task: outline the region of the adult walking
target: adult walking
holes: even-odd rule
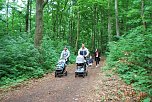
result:
[[[86,58],[89,54],[89,52],[87,48],[86,48],[84,44],[81,45],[83,46],[79,49],[78,54],[78,55],[82,55],[86,60]]]
[[[88,49],[86,48],[84,44],[81,45],[83,46],[79,49],[78,54],[79,55],[83,56],[86,62],[85,67],[85,71],[88,64],[86,60],[86,57],[88,57],[89,53]]]
[[[66,63],[67,64],[68,64],[70,55],[70,51],[66,48],[68,47],[64,47],[64,49],[61,54],[60,59],[65,59]]]
[[[96,67],[98,67],[100,59],[100,53],[98,49],[96,49],[94,53],[96,63]]]

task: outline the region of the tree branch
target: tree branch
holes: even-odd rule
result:
[[[48,2],[48,0],[44,0],[42,5],[44,9],[45,6]]]

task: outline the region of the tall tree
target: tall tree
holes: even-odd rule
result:
[[[15,9],[14,5],[12,7],[12,31],[14,31],[14,18],[15,14],[13,13],[15,13]],[[15,3],[15,0],[13,0],[13,4],[16,4]]]
[[[19,22],[20,30],[21,33],[22,31],[22,21],[21,19]],[[19,14],[20,20],[21,18],[22,12],[19,12]]]
[[[93,43],[94,47],[93,45],[93,50],[95,50],[97,42],[96,44],[97,35],[96,37],[97,33],[97,5],[95,3],[94,8],[94,43],[93,41],[94,45]]]
[[[118,38],[120,35],[119,30],[119,26],[118,13],[118,0],[115,0],[115,13],[116,25],[116,34]]]
[[[36,26],[35,33],[34,44],[36,48],[40,47],[43,36],[42,34],[43,32],[43,9],[47,3],[49,1],[47,0],[36,0]]]
[[[78,15],[77,24],[77,34],[75,47],[75,54],[76,54],[78,47],[78,43],[80,30],[80,12],[78,10],[77,17]]]
[[[92,19],[92,46],[91,50],[93,51],[95,48],[95,42],[96,28],[96,5],[94,4],[92,8],[93,13],[92,11],[93,14]]]
[[[31,32],[32,24],[32,14],[31,16],[32,12],[32,0],[30,0],[30,22],[29,20],[30,24],[30,28],[29,26],[30,29],[29,29]]]
[[[144,29],[145,31],[146,27],[146,23],[144,19],[144,0],[141,0],[141,16]]]
[[[9,0],[7,0],[7,4],[6,15],[6,23],[7,29],[6,27],[7,31],[6,29],[7,33],[8,35],[9,27],[9,21],[8,17],[9,13],[8,11],[9,7]]]
[[[26,21],[26,25],[25,32],[28,32],[29,30],[29,14],[30,4],[30,0],[28,0],[27,3],[26,18],[25,17]]]
[[[111,19],[110,6],[111,0],[108,0],[108,40],[110,43],[111,39],[111,35],[112,37],[111,32]]]

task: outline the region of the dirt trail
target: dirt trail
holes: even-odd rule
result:
[[[75,70],[75,66],[77,65],[71,65],[67,66],[68,76],[64,76],[60,78],[56,78],[54,77],[54,73],[47,75],[44,77],[36,80],[32,80],[28,82],[28,84],[15,88],[15,90],[11,90],[7,92],[4,92],[0,94],[0,102],[123,102],[134,102],[138,101],[133,98],[135,98],[133,94],[129,95],[131,94],[125,95],[125,89],[129,90],[133,90],[130,86],[126,86],[116,75],[113,75],[109,72],[104,72],[101,70],[104,65],[104,59],[101,60],[99,68],[94,66],[96,65],[92,65],[92,66],[88,68],[88,76],[84,77],[86,78],[80,77],[75,78],[74,72]]]

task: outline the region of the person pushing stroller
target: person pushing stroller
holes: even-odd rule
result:
[[[64,49],[61,54],[60,59],[64,59],[66,62],[66,64],[68,64],[70,55],[70,51],[66,48],[68,47],[64,47]]]
[[[84,57],[84,58],[86,62],[86,58],[89,54],[89,51],[88,50],[83,43],[82,46],[79,50],[78,53],[78,57],[80,55]],[[85,66],[85,71],[86,69],[86,64]],[[87,62],[86,63],[87,65]]]
[[[66,66],[67,66],[69,60],[70,52],[65,46],[64,49],[61,53],[60,58],[60,59],[57,64],[56,67],[55,73],[55,77],[63,75],[67,76]]]
[[[78,55],[82,55],[85,59],[89,54],[89,51],[88,50],[83,43],[82,46],[79,50],[78,53]]]
[[[89,52],[87,48],[86,49],[83,43],[82,46],[79,50],[78,52],[78,56],[76,58],[76,63],[77,65],[75,73],[75,77],[79,76],[83,76],[83,78],[88,75],[88,70],[87,72],[86,67],[87,61],[86,63],[86,58],[89,54]]]

